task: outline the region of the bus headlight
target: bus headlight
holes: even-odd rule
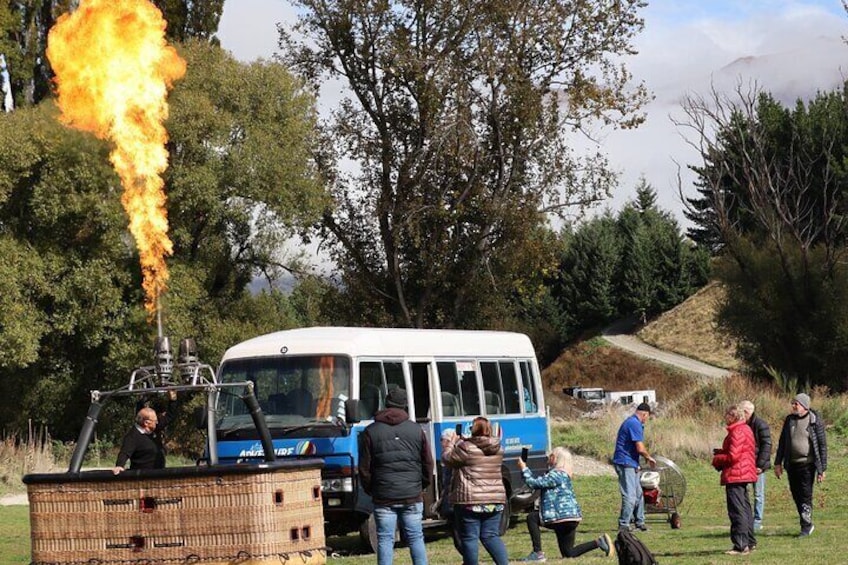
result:
[[[322,479],[322,490],[329,493],[334,492],[353,492],[353,485],[352,478],[348,477],[344,478],[340,478]]]

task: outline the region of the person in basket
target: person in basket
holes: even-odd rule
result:
[[[555,532],[560,552],[563,558],[574,558],[598,548],[608,557],[615,557],[615,548],[609,535],[605,534],[592,541],[575,545],[575,534],[582,517],[582,512],[572,487],[573,461],[571,452],[563,447],[556,447],[549,456],[549,471],[543,476],[535,477],[524,461],[519,458],[518,463],[527,486],[540,490],[540,509],[528,514],[527,523],[532,545],[532,552],[522,561],[529,562],[545,562],[546,558],[541,545],[541,526],[551,529]]]

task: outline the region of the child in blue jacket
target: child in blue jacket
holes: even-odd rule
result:
[[[556,447],[548,457],[549,471],[543,476],[536,478],[524,462],[519,459],[518,465],[522,471],[527,486],[541,491],[539,510],[528,514],[527,523],[533,547],[533,551],[522,561],[529,562],[542,562],[547,561],[541,546],[541,526],[554,530],[562,557],[573,558],[595,549],[600,549],[609,557],[615,557],[615,548],[609,535],[605,534],[595,540],[575,545],[575,534],[579,523],[582,519],[582,513],[574,493],[572,483],[572,453],[564,447]]]

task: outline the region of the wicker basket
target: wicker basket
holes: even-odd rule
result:
[[[155,471],[126,472],[116,476],[107,471],[84,472],[77,474],[29,475],[24,478],[29,496],[33,563],[191,563],[325,563],[326,557],[320,482],[320,462],[278,462],[260,465],[170,469]]]

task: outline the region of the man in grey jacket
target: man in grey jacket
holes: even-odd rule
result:
[[[771,466],[770,460],[772,443],[769,425],[761,418],[755,414],[755,406],[751,401],[745,400],[739,404],[745,415],[746,420],[753,433],[757,448],[756,461],[758,479],[754,486],[754,527],[756,531],[762,530],[763,515],[764,511],[766,472]]]
[[[775,474],[779,480],[785,468],[790,488],[800,519],[800,537],[809,536],[814,530],[812,519],[812,501],[814,482],[823,482],[827,467],[827,448],[824,422],[818,413],[810,409],[810,397],[804,393],[800,393],[791,401],[792,412],[785,418],[778,445],[775,461]]]

